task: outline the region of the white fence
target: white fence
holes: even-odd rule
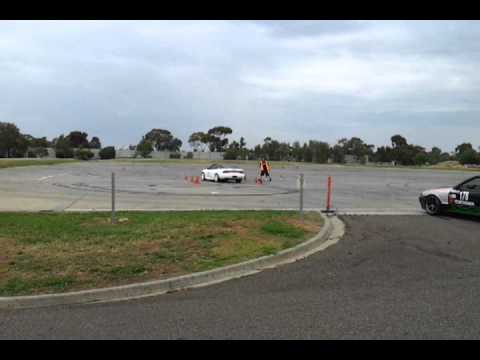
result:
[[[178,158],[184,159],[189,158],[189,154],[191,154],[192,158],[197,160],[201,160],[218,161],[224,159],[224,152],[192,152],[182,151],[178,152],[162,151],[154,151],[148,156],[153,159],[165,160],[174,158]],[[130,158],[134,158],[136,154],[136,150],[122,149],[116,149],[116,158],[124,158],[122,159]]]
[[[219,161],[224,159],[224,152],[192,152],[182,151],[178,152],[162,151],[154,151],[148,156],[153,159],[165,160],[175,158],[186,159],[191,158],[199,160]],[[116,158],[135,158],[136,152],[135,150],[123,149],[116,149]],[[47,148],[48,155],[41,158],[45,159],[55,159],[56,157],[55,148]],[[89,149],[94,155],[94,159],[99,159],[99,149]]]

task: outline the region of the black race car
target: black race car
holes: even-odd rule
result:
[[[450,192],[448,197],[449,211],[466,214],[472,215],[476,215],[480,216],[480,176],[477,176],[464,182],[456,187]]]
[[[433,215],[439,214],[443,211],[448,211],[467,214],[480,215],[480,176],[475,176],[465,181],[454,187],[434,189],[425,191],[422,193],[419,199],[421,206],[428,214]]]

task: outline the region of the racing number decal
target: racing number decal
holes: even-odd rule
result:
[[[460,192],[460,201],[469,201],[469,197],[470,193],[468,192]]]
[[[476,204],[472,201],[470,201],[470,193],[468,192],[463,192],[463,191],[458,194],[458,200],[454,200],[454,204],[459,206],[462,207],[474,207],[475,205]]]

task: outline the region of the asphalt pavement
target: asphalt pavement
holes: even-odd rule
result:
[[[304,260],[251,276],[211,286],[139,300],[115,303],[10,311],[0,311],[0,339],[476,339],[480,338],[480,221],[468,218],[413,216],[349,216],[343,218],[347,226],[347,234],[339,243]]]
[[[91,162],[6,169],[0,170],[0,211],[44,211],[109,210],[111,205],[111,173],[116,172],[117,202],[118,210],[159,209],[270,209],[297,208],[299,203],[297,180],[301,172],[305,175],[305,207],[314,209],[325,208],[326,202],[327,176],[333,176],[333,206],[343,211],[362,209],[388,211],[419,211],[418,195],[424,190],[438,187],[453,186],[473,175],[473,172],[378,168],[312,164],[299,164],[273,165],[273,181],[264,185],[256,185],[255,178],[258,174],[256,163],[243,164],[247,177],[247,182],[242,184],[206,182],[196,185],[184,179],[199,175],[205,164],[169,164],[140,162]]]

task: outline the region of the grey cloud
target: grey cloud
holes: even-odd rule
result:
[[[343,136],[360,136],[370,143],[385,144],[393,133],[404,133],[409,140],[428,146],[436,145],[451,151],[459,141],[468,140],[478,145],[478,126],[480,77],[478,73],[480,22],[328,21],[260,21],[166,22],[162,21],[74,22],[0,22],[0,121],[15,121],[24,132],[51,137],[78,128],[101,137],[105,144],[124,145],[137,142],[142,134],[154,127],[168,128],[186,142],[190,133],[221,124],[234,127],[234,138],[244,136],[251,147],[268,135],[287,141],[316,139],[334,142]]]

